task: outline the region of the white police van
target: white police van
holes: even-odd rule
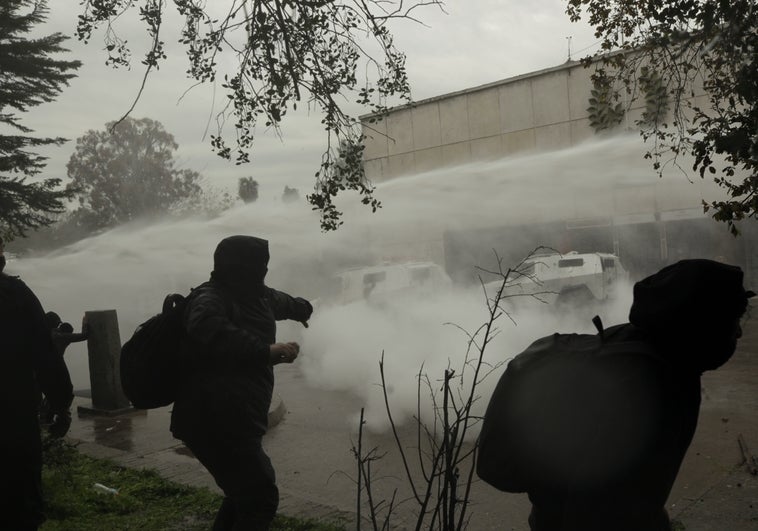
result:
[[[545,302],[559,305],[566,304],[578,306],[600,301],[604,302],[614,298],[621,286],[629,280],[629,275],[616,255],[608,253],[578,253],[573,251],[565,254],[556,253],[536,254],[531,256],[512,272],[502,296],[509,298],[516,296],[535,296]],[[487,283],[488,293],[494,293],[500,281]]]
[[[405,263],[387,263],[371,266],[348,269],[339,273],[334,276],[331,301],[338,304],[343,304],[360,300],[374,301],[405,296],[429,296],[452,287],[452,281],[442,267],[432,262],[407,262]]]

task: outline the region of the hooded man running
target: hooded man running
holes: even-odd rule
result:
[[[278,506],[278,491],[273,467],[262,447],[274,385],[274,365],[293,362],[300,352],[298,343],[276,343],[276,321],[288,319],[307,323],[313,308],[307,300],[294,297],[266,286],[264,280],[268,269],[269,253],[267,241],[256,237],[239,235],[222,239],[214,252],[214,268],[209,281],[197,287],[189,296],[183,319],[189,338],[183,349],[183,365],[179,391],[172,414],[171,430],[175,437],[180,438],[212,475],[225,495],[212,530],[268,530]]]

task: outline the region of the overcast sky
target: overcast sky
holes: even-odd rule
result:
[[[394,27],[397,46],[407,53],[407,66],[414,99],[418,100],[484,84],[563,63],[568,57],[569,36],[573,59],[597,50],[597,42],[591,29],[583,24],[572,24],[564,13],[566,0],[447,0],[444,12],[433,6],[416,13],[425,25],[405,22]],[[235,188],[238,177],[252,176],[260,182],[262,196],[280,196],[285,185],[299,187],[302,194],[310,192],[326,139],[318,114],[302,112],[285,120],[282,130],[283,138],[259,132],[251,163],[240,167],[225,161],[212,152],[205,129],[223,97],[222,88],[210,85],[196,87],[185,94],[192,84],[185,74],[187,60],[177,41],[179,27],[175,24],[164,32],[169,59],[149,77],[146,90],[132,114],[136,118],[148,117],[160,121],[179,143],[177,159],[180,166],[200,171],[211,186]],[[103,129],[106,122],[119,118],[129,107],[137,93],[142,77],[140,58],[149,40],[134,11],[121,22],[122,35],[129,41],[134,57],[131,71],[115,70],[106,66],[101,33],[96,34],[88,45],[79,43],[74,36],[68,43],[72,56],[84,62],[78,76],[55,102],[35,108],[24,117],[24,123],[41,135],[67,137],[71,142],[48,152],[50,160],[44,177],[65,177],[65,165],[74,148],[75,139],[91,129]],[[55,0],[50,2],[50,16],[44,32],[57,31],[73,36],[77,17],[81,8],[78,0]],[[366,109],[353,108],[354,115],[362,114]]]

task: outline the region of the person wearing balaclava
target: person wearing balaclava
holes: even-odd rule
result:
[[[209,471],[225,495],[212,530],[268,530],[278,508],[278,491],[271,462],[262,447],[274,385],[274,366],[280,363],[291,363],[298,357],[299,345],[294,342],[280,343],[276,342],[276,321],[288,319],[306,324],[313,310],[308,301],[268,287],[265,283],[269,259],[268,241],[251,236],[237,235],[222,239],[214,253],[214,266],[210,280],[195,288],[188,297],[182,320],[189,336],[182,350],[184,365],[181,369],[180,385],[172,413],[171,430]]]
[[[37,297],[23,281],[4,272],[5,262],[2,239],[0,240],[0,403],[5,404],[0,438],[0,529],[34,531],[45,520],[41,481],[42,459],[41,436],[38,412],[41,393],[49,404],[52,422],[47,428],[52,436],[61,437],[67,433],[71,423],[70,408],[73,398],[73,388],[68,370],[62,357],[58,354],[45,318],[45,313]]]
[[[598,336],[558,334],[540,339],[510,362],[490,401],[481,432],[477,475],[501,491],[528,493],[532,506],[529,522],[531,531],[670,531],[671,526],[665,505],[696,429],[701,399],[701,373],[716,369],[731,358],[741,334],[740,321],[754,293],[743,288],[743,271],[738,267],[704,259],[681,260],[634,284],[629,322],[602,330]],[[561,345],[576,344],[575,351]]]

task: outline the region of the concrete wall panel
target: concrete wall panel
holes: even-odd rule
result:
[[[369,160],[364,161],[364,171],[368,180],[375,183],[384,181],[390,178],[388,171],[389,160],[386,157],[377,159]]]
[[[590,77],[592,73],[591,68],[578,67],[570,69],[567,73],[568,99],[568,108],[570,120],[574,120],[588,117],[587,109],[589,106],[589,99],[591,95],[592,85]]]
[[[394,155],[389,157],[388,172],[388,176],[391,178],[407,175],[411,175],[415,173],[415,158],[414,153],[406,153],[404,154]]]
[[[413,127],[413,142],[415,150],[422,150],[441,145],[440,117],[438,104],[434,101],[426,104],[420,104],[412,109]]]
[[[412,113],[410,109],[402,109],[390,114],[386,119],[387,123],[388,145],[388,153],[390,156],[398,154],[412,152],[414,148],[413,143],[413,134]]]
[[[471,161],[471,148],[469,142],[461,142],[459,143],[446,145],[442,146],[442,154],[443,164],[446,166],[450,166],[464,164]]]
[[[437,146],[429,149],[422,150],[415,152],[415,171],[418,173],[434,170],[443,166],[443,160],[442,147]]]
[[[555,124],[568,121],[570,117],[569,114],[568,85],[566,73],[561,71],[534,78],[531,83],[532,89],[532,95],[534,102],[534,123],[535,127]]]
[[[502,150],[504,155],[507,155],[534,150],[536,146],[534,129],[525,129],[527,130],[518,131],[505,134],[502,135]]]
[[[366,137],[365,141],[364,160],[372,160],[381,157],[387,157],[389,153],[388,149],[387,126],[386,120],[381,120],[374,123],[363,123],[363,133]]]
[[[590,127],[589,119],[585,118],[585,119],[572,120],[570,123],[570,137],[571,145],[576,145],[592,138],[595,137],[595,133],[591,126]]]
[[[532,128],[534,124],[533,103],[532,99],[531,84],[528,80],[523,80],[501,86],[498,88],[501,129],[502,133],[507,133]]]
[[[499,158],[503,156],[502,142],[500,134],[493,137],[476,139],[471,141],[471,160],[491,160]]]
[[[439,102],[439,110],[441,133],[441,141],[443,145],[469,140],[469,132],[468,113],[466,95],[460,95]]]
[[[558,123],[558,124],[535,128],[534,132],[535,136],[535,145],[538,150],[555,150],[570,147],[571,143],[571,126],[569,122]]]
[[[498,89],[494,87],[484,90],[475,92],[468,95],[467,101],[470,139],[474,139],[493,136],[500,133],[500,122],[499,99]]]

